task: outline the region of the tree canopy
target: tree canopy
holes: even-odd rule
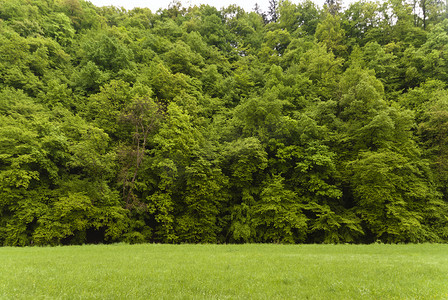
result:
[[[296,4],[291,1],[269,0],[269,11],[246,11],[235,5],[219,9],[207,5],[184,7],[178,2],[156,12],[143,8],[96,7],[85,0],[0,0],[0,244],[17,246],[123,242],[204,243],[295,243],[448,242],[448,71],[448,18],[444,1],[420,1],[388,0],[381,3],[362,0],[343,8],[339,1],[327,1],[322,9],[308,0]]]

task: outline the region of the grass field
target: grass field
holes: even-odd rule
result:
[[[0,299],[51,299],[55,298],[72,299],[182,299],[338,299],[448,299],[448,245],[253,245],[129,245],[120,244],[116,245],[104,245],[32,248],[0,248]]]

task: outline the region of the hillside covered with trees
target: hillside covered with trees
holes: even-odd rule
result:
[[[97,7],[83,0],[0,0],[0,245],[45,245],[122,242],[199,243],[295,243],[448,242],[448,19],[444,3],[436,0],[370,2],[362,0],[341,11],[339,3],[330,0],[322,10],[311,2],[271,1],[268,13],[255,10],[247,13],[235,5],[220,10],[206,5],[186,8],[175,2],[167,8],[156,12],[138,8],[129,11],[113,7]]]

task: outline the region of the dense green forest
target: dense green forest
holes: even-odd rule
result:
[[[445,3],[434,0],[355,2],[342,11],[340,3],[330,0],[322,9],[309,1],[297,3],[271,0],[269,10],[247,12],[236,6],[219,9],[205,5],[186,8],[176,2],[156,12],[139,8],[129,10],[113,7],[97,7],[83,0],[0,0],[0,244],[17,246],[123,242],[198,243],[241,243],[248,242],[295,243],[448,242],[448,19]]]

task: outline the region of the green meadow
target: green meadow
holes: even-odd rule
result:
[[[432,244],[408,245],[260,245],[256,244],[240,245],[167,245],[155,244],[133,245],[118,244],[114,245],[99,245],[56,247],[0,248],[0,299],[149,299],[301,299],[448,299],[448,245]]]

